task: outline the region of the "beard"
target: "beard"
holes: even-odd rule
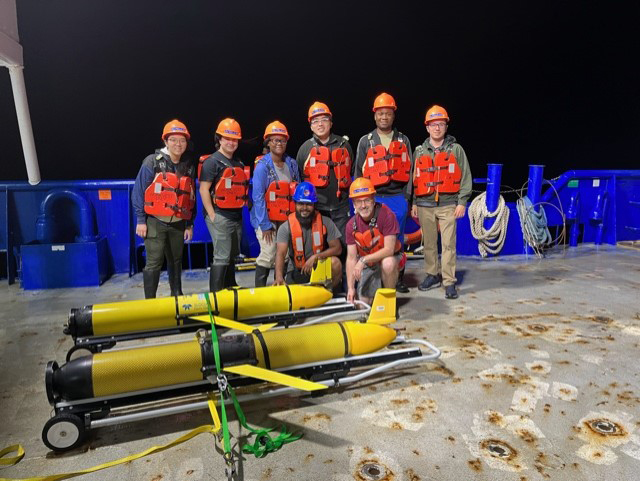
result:
[[[302,217],[299,212],[296,211],[296,217],[302,228],[303,228],[307,229],[311,227],[315,213],[315,208],[308,217]]]

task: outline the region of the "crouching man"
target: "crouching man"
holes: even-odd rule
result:
[[[310,182],[302,182],[297,186],[293,196],[295,204],[295,212],[290,214],[287,220],[278,229],[276,237],[277,248],[275,266],[275,278],[274,285],[309,283],[312,270],[318,260],[331,258],[332,283],[334,288],[342,283],[342,265],[338,257],[342,253],[341,235],[333,221],[316,210],[317,196],[315,188]],[[289,255],[288,269],[285,275],[285,261],[288,251]]]
[[[397,237],[399,230],[398,223],[394,214],[387,206],[376,202],[374,196],[376,192],[372,182],[366,178],[358,178],[351,184],[350,194],[356,214],[348,221],[346,228],[346,237],[347,251],[346,270],[348,286],[347,300],[352,301],[356,299],[356,281],[358,285],[357,292],[357,298],[369,304],[374,296],[377,289],[381,287],[390,288],[395,288],[399,272],[399,263],[402,258],[402,249]]]

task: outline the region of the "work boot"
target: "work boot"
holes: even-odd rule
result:
[[[210,292],[216,292],[224,289],[225,285],[225,278],[226,272],[229,266],[227,265],[213,265],[210,270],[209,288]]]
[[[269,277],[270,268],[264,267],[256,264],[255,275],[255,287],[265,287],[267,283],[268,275]]]
[[[425,291],[437,286],[441,285],[441,277],[438,275],[436,276],[428,274],[422,282],[418,285],[418,289],[421,291]]]
[[[183,296],[181,281],[181,266],[176,268],[168,264],[167,267],[167,271],[168,279],[170,287],[170,296]]]
[[[235,276],[235,261],[232,260],[230,264],[229,264],[227,268],[226,273],[224,280],[224,287],[234,287],[238,286]]]
[[[160,271],[152,270],[143,270],[143,283],[144,289],[145,299],[156,298],[157,287],[158,287],[160,276]]]
[[[403,281],[405,271],[403,268],[399,273],[398,280],[396,286],[396,291],[400,293],[408,293],[410,292],[409,288],[405,285]]]
[[[458,294],[455,285],[450,285],[445,287],[445,298],[448,299],[454,299],[458,298]]]

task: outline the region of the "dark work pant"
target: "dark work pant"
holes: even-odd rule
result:
[[[168,224],[160,221],[152,216],[147,217],[147,235],[144,242],[146,253],[146,259],[145,270],[150,271],[160,271],[162,267],[165,256],[167,257],[167,263],[171,263],[175,266],[181,266],[184,242],[184,232],[187,224],[184,220]]]

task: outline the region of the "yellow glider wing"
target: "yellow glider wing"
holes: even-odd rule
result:
[[[215,324],[218,326],[236,330],[247,333],[251,333],[257,329],[261,332],[265,332],[278,324],[275,323],[265,324],[258,326],[252,326],[236,321],[216,316],[214,316]],[[189,318],[193,320],[210,324],[210,317],[206,314],[201,316],[190,316]]]
[[[229,367],[225,367],[224,371],[253,378],[275,383],[307,391],[312,391],[328,388],[325,385],[305,380],[285,374],[251,365],[247,364]]]

